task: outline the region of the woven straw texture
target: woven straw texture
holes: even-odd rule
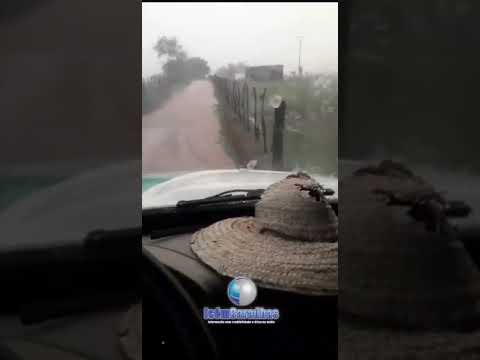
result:
[[[480,332],[460,333],[451,329],[469,324],[473,329],[477,326],[480,313],[480,274],[462,244],[456,240],[449,240],[426,230],[424,224],[416,221],[407,215],[408,208],[403,207],[387,206],[387,201],[373,192],[378,189],[391,191],[403,198],[412,198],[432,191],[433,187],[421,179],[411,176],[397,176],[387,172],[383,174],[363,173],[344,178],[339,184],[342,194],[339,206],[342,217],[340,260],[341,265],[339,307],[342,318],[339,324],[339,358],[345,360],[362,358],[375,359],[480,359]],[[376,328],[368,328],[365,323],[376,322]]]
[[[337,217],[328,203],[325,197],[320,197],[319,201],[309,195],[307,191],[299,191],[296,184],[311,187],[317,185],[315,181],[309,178],[301,177],[289,177],[281,181],[274,184],[264,194],[261,201],[257,204],[255,211],[255,216],[257,221],[261,227],[273,231],[304,241],[329,241],[333,242],[337,241],[338,229],[338,222]]]
[[[457,241],[449,241],[435,233],[427,232],[423,223],[418,222],[406,215],[407,208],[387,206],[385,199],[380,199],[373,193],[374,189],[382,188],[404,193],[425,192],[428,186],[413,181],[383,176],[362,175],[346,178],[339,183],[342,190],[340,209],[342,217],[341,247],[340,251],[342,268],[340,280],[342,287],[342,295],[339,301],[339,310],[368,319],[380,319],[404,325],[424,327],[439,326],[450,326],[478,316],[480,293],[480,274],[461,243]]]
[[[284,179],[268,188],[257,205],[255,217],[232,218],[218,222],[195,233],[192,237],[191,248],[204,262],[223,275],[234,277],[245,276],[255,280],[259,286],[312,295],[336,294],[338,288],[337,275],[338,256],[337,229],[337,217],[323,197],[318,202],[305,191],[300,191],[296,184],[309,185],[314,184],[313,180],[301,176]]]

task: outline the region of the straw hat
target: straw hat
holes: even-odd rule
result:
[[[341,256],[342,270],[340,274],[341,291],[339,301],[341,321],[339,327],[341,359],[356,359],[356,354],[362,354],[371,359],[422,358],[468,358],[470,349],[474,349],[473,338],[480,339],[480,331],[467,334],[454,332],[460,327],[480,325],[480,273],[460,241],[446,238],[438,233],[427,231],[424,223],[415,220],[407,214],[408,208],[387,205],[388,200],[383,194],[391,193],[402,199],[414,200],[429,194],[442,202],[442,196],[436,192],[432,186],[400,165],[392,162],[382,162],[380,166],[362,169],[339,183],[342,190],[341,210],[343,223]],[[366,323],[375,323],[375,328],[365,327]],[[477,344],[476,353],[478,359],[480,350]],[[407,328],[416,332],[406,332]]]
[[[255,207],[255,217],[230,218],[216,223],[193,234],[190,247],[204,262],[221,274],[233,277],[244,276],[251,278],[260,286],[310,295],[336,294],[338,288],[337,281],[337,233],[338,223],[336,215],[321,192],[316,199],[304,188],[321,189],[320,185],[307,175],[301,174],[291,175],[267,188],[262,197]]]

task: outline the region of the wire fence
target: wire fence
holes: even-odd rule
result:
[[[234,116],[232,118],[240,124],[244,128],[246,132],[251,134],[251,139],[258,146],[257,151],[263,153],[264,157],[271,159],[271,168],[277,170],[281,170],[285,169],[284,148],[285,118],[286,111],[286,101],[281,101],[275,108],[266,103],[266,88],[259,91],[256,87],[252,87],[242,80],[234,80],[214,75],[211,79],[221,100],[231,109]]]
[[[251,86],[244,81],[216,76],[211,76],[219,101],[232,113],[225,117],[228,128],[236,128],[229,132],[242,140],[235,140],[242,143],[236,148],[245,148],[243,159],[262,159],[261,164],[264,169],[304,170],[317,173],[337,174],[338,144],[337,98],[336,77],[332,75],[321,75],[317,77],[310,76],[288,78],[282,83],[267,89]],[[276,94],[282,95],[277,99]]]

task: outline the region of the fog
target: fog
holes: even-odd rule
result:
[[[298,64],[299,41],[296,36],[303,36],[302,45],[302,64],[304,72],[314,73],[336,71],[338,67],[338,3],[142,3],[142,77],[148,77],[161,71],[161,65],[152,47],[160,36],[176,36],[180,43],[190,56],[197,56],[206,60],[213,72],[222,66],[232,62],[242,61],[252,66],[258,65],[283,64],[285,74],[297,70]]]

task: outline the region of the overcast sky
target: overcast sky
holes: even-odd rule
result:
[[[142,3],[142,76],[146,77],[161,72],[161,65],[153,49],[154,42],[161,36],[176,36],[180,43],[190,56],[197,56],[205,59],[209,64],[213,72],[220,67],[231,62],[245,61],[250,66],[283,64],[285,73],[297,70],[299,45],[298,36],[304,36],[302,43],[302,64],[306,72],[336,71],[338,67],[338,3]]]

